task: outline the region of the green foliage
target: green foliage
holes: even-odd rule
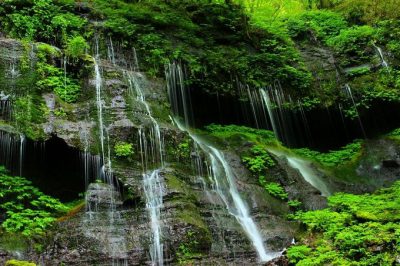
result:
[[[390,19],[394,20],[399,18],[399,2],[396,0],[392,1],[380,0],[343,0],[339,1],[335,1],[335,9],[342,13],[348,20],[358,24],[365,23],[373,25],[380,21]]]
[[[188,138],[186,138],[180,143],[178,145],[176,149],[176,155],[178,158],[178,160],[184,160],[190,158],[190,151],[191,153],[190,143]]]
[[[297,218],[306,225],[309,231],[309,240],[304,240],[309,244],[291,247],[288,251],[288,257],[291,263],[298,265],[330,264],[335,265],[392,265],[398,254],[400,227],[399,223],[400,219],[400,182],[396,182],[391,188],[382,189],[373,194],[356,195],[341,193],[329,197],[328,201],[329,209],[297,213]]]
[[[301,201],[297,200],[289,200],[288,202],[288,206],[294,209],[299,209],[301,207],[302,203]]]
[[[56,220],[56,216],[66,213],[69,209],[58,200],[44,194],[34,187],[30,181],[22,177],[12,177],[6,174],[4,167],[0,167],[0,209],[7,214],[5,219],[2,224],[2,227],[8,232],[14,233],[21,232],[24,236],[40,235]]]
[[[13,115],[16,125],[20,132],[24,133],[28,137],[32,139],[36,140],[42,137],[44,133],[42,128],[39,124],[44,122],[44,117],[47,112],[47,108],[42,99],[29,95],[24,97],[18,97],[14,103],[14,110]]]
[[[398,59],[400,58],[400,21],[398,20],[383,20],[385,21],[381,21],[378,23],[377,34],[377,39],[381,41],[379,42],[386,43],[386,47],[387,51],[391,53],[393,55]]]
[[[31,262],[25,261],[15,260],[14,259],[6,261],[5,266],[36,266],[36,264]]]
[[[276,146],[274,145],[279,145],[279,142],[272,131],[256,129],[243,126],[231,125],[225,126],[221,125],[211,124],[206,127],[206,128],[210,135],[223,139],[228,139],[233,138],[237,136],[243,136],[249,140],[255,142],[259,141],[267,145]]]
[[[141,63],[150,75],[163,74],[165,64],[171,61],[181,61],[187,68],[187,83],[192,87],[201,89],[211,93],[223,93],[236,94],[236,83],[232,82],[232,77],[238,78],[242,83],[257,87],[268,85],[277,78],[284,86],[299,89],[306,89],[310,81],[311,75],[302,67],[298,52],[294,48],[291,42],[272,31],[262,30],[254,25],[250,25],[245,9],[239,5],[212,1],[145,1],[137,2],[115,1],[115,5],[111,7],[108,1],[97,0],[93,6],[93,14],[105,20],[104,24],[109,34],[115,39],[122,40],[123,45],[129,47],[133,45],[137,48]]]
[[[325,166],[329,167],[333,167],[345,164],[353,161],[357,159],[360,154],[362,146],[362,141],[356,141],[347,145],[341,149],[336,151],[331,151],[327,153],[323,153],[316,151],[311,150],[307,148],[297,149],[292,150],[298,154],[313,160]]]
[[[288,197],[288,195],[282,186],[278,183],[272,182],[268,183],[266,180],[265,176],[260,176],[259,178],[259,182],[265,189],[269,194],[273,196],[282,200],[286,200]]]
[[[259,174],[265,171],[265,169],[275,166],[275,163],[266,150],[264,146],[259,145],[255,145],[250,149],[249,154],[242,157],[242,160],[246,165],[249,170],[254,173]]]
[[[359,67],[351,69],[347,74],[347,75],[351,77],[360,76],[364,75],[370,72],[370,67],[365,67],[365,66],[363,67]]]
[[[66,37],[74,34],[80,31],[86,23],[86,20],[64,9],[70,8],[58,1],[46,0],[21,1],[15,0],[9,0],[0,2],[0,22],[5,31],[13,37],[31,40],[35,39],[41,41],[45,41],[49,42],[53,41],[60,42],[66,39]]]
[[[133,155],[134,153],[133,149],[133,145],[134,144],[120,141],[115,144],[114,149],[115,154],[119,157],[129,157]]]
[[[400,128],[398,128],[394,130],[388,134],[388,137],[394,139],[400,139]]]
[[[305,245],[298,245],[290,247],[287,252],[287,257],[289,258],[289,262],[294,264],[295,263],[299,261],[307,258],[311,253],[312,249]]]
[[[370,58],[371,52],[376,52],[372,49],[368,49],[375,36],[375,30],[369,26],[366,25],[362,26],[355,26],[351,28],[341,30],[339,35],[332,37],[327,40],[327,44],[333,47],[337,53],[344,57],[350,56],[351,57],[355,57],[354,61],[349,61],[349,63],[362,62]]]
[[[80,95],[80,87],[77,82],[66,75],[60,68],[56,67],[51,64],[55,57],[60,56],[60,52],[55,48],[49,45],[42,44],[38,46],[38,61],[36,64],[37,69],[36,70],[39,76],[39,79],[36,83],[37,87],[42,91],[53,91],[64,101],[68,103],[72,103],[77,101]]]
[[[201,255],[198,252],[198,247],[199,243],[197,240],[197,233],[193,231],[189,230],[190,231],[187,231],[186,235],[182,243],[179,245],[178,250],[176,253],[177,258],[179,266],[180,265],[187,265],[192,264],[193,260],[193,257]]]
[[[86,41],[82,36],[78,35],[68,39],[67,44],[65,49],[65,53],[66,55],[75,59],[77,59],[81,57],[85,54],[87,49],[89,49],[89,46]]]
[[[287,25],[291,38],[303,40],[311,34],[313,37],[325,42],[330,38],[337,35],[339,32],[347,27],[347,23],[343,17],[339,14],[331,11],[320,10],[314,11],[305,12],[297,16],[294,16],[288,19]]]

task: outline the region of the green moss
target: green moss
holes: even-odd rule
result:
[[[195,203],[197,199],[195,195],[187,184],[176,176],[168,173],[165,177],[168,188],[178,193],[171,201],[176,205],[178,210],[177,217],[180,220],[185,223],[193,225],[204,230],[208,232],[208,228],[203,220]]]
[[[45,120],[48,109],[42,99],[36,96],[29,95],[24,97],[20,97],[15,101],[14,106],[14,110],[13,114],[15,121],[16,127],[19,131],[23,133],[29,138],[33,140],[43,139],[45,134],[41,125]]]
[[[5,265],[6,266],[36,266],[36,264],[31,262],[25,261],[16,260],[12,259],[14,260],[8,260]]]
[[[187,193],[188,192],[188,188],[186,184],[177,177],[174,175],[169,174],[167,175],[166,176],[167,186],[171,189],[176,190],[183,193]]]
[[[12,252],[17,251],[24,251],[28,249],[29,247],[29,243],[28,239],[24,236],[20,234],[4,232],[1,232],[0,237],[0,247],[5,250],[8,251]]]

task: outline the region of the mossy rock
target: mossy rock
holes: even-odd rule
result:
[[[36,264],[31,262],[25,261],[21,261],[12,259],[12,260],[7,261],[5,264],[5,266],[36,266]]]

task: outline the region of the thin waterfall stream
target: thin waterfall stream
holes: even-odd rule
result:
[[[311,162],[310,162],[298,157],[290,155],[282,151],[270,148],[268,151],[277,156],[286,158],[290,167],[298,170],[305,181],[306,181],[319,191],[320,191],[322,196],[326,197],[331,195],[332,193],[331,189],[328,186],[322,179],[311,165]]]
[[[146,114],[152,124],[150,132],[147,136],[145,129],[139,128],[138,133],[142,165],[143,187],[146,203],[146,207],[150,221],[151,231],[151,238],[150,255],[152,265],[162,266],[164,259],[163,253],[162,232],[161,211],[163,208],[164,181],[159,171],[164,167],[164,144],[162,140],[160,127],[157,121],[153,116],[149,105],[145,98],[142,86],[135,74],[140,75],[141,78],[144,78],[140,73],[127,73],[126,72],[129,84],[129,92],[133,97],[136,93],[136,101],[140,102],[145,108]],[[155,164],[161,167],[151,171],[147,170],[150,164]],[[150,137],[150,147],[149,147],[147,137]]]
[[[184,122],[180,122],[179,119],[173,119],[173,121],[182,132],[187,132],[196,145],[207,155],[211,165],[209,173],[215,189],[220,198],[224,203],[227,210],[238,222],[256,250],[260,261],[265,262],[271,260],[280,253],[274,252],[268,252],[264,245],[263,237],[258,227],[250,214],[249,208],[241,196],[238,190],[234,174],[229,164],[221,151],[204,141],[199,137],[191,132],[188,127],[190,114],[189,113],[190,105],[188,104],[184,85],[184,74],[180,65],[175,63],[167,65],[165,73],[167,81],[167,87],[172,109],[175,115],[183,114]]]
[[[264,245],[263,237],[255,222],[251,216],[247,205],[240,195],[236,183],[234,173],[225,158],[222,152],[204,141],[199,137],[190,132],[191,131],[177,119],[173,120],[180,130],[187,132],[198,147],[208,156],[211,163],[211,169],[210,174],[215,190],[224,203],[230,215],[234,216],[252,243],[258,255],[261,262],[265,262],[271,260],[281,253],[276,252],[268,252]]]
[[[91,160],[95,161],[94,166],[98,168],[96,178],[98,180],[102,180],[105,184],[97,183],[88,184],[86,198],[86,217],[83,223],[87,224],[86,234],[104,242],[104,252],[108,253],[113,265],[127,265],[127,250],[125,237],[125,233],[119,228],[118,224],[122,218],[120,212],[116,209],[122,205],[120,192],[116,186],[117,183],[113,176],[111,156],[110,137],[109,130],[105,127],[104,118],[102,87],[103,80],[101,74],[99,63],[100,63],[99,46],[97,39],[96,42],[96,54],[93,58],[94,64],[96,99],[98,122],[100,149],[101,156],[98,160],[92,158],[88,153],[89,144],[87,140],[87,132],[84,132],[85,146],[84,156],[85,160],[84,164],[85,178],[85,182],[89,183],[87,175],[89,171],[88,167]],[[100,233],[105,231],[105,236]],[[100,230],[96,227],[105,228]]]

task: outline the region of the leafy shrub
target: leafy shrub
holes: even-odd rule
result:
[[[12,0],[8,1],[4,1],[0,3],[0,21],[4,27],[6,32],[10,34],[13,37],[24,39],[33,40],[45,41],[54,43],[54,41],[62,42],[66,40],[66,37],[77,33],[83,28],[86,23],[86,19],[65,10],[67,6],[63,1],[42,0],[26,1],[19,1]]]
[[[114,147],[115,154],[119,157],[128,157],[134,154],[133,148],[133,144],[131,143],[121,142],[117,142]]]
[[[197,233],[193,231],[189,230],[186,234],[185,238],[179,246],[177,253],[176,253],[179,266],[180,265],[188,265],[193,263],[193,257],[198,256],[199,256],[198,249],[199,251],[199,242],[197,239]]]
[[[261,173],[267,168],[269,168],[275,166],[275,163],[266,150],[264,146],[258,145],[254,145],[250,150],[250,154],[242,157],[242,160],[246,165],[251,172],[256,173]]]
[[[302,204],[302,202],[298,200],[289,200],[288,202],[288,206],[294,209],[298,209]]]
[[[176,156],[180,159],[182,160],[190,158],[190,152],[191,152],[190,148],[190,144],[188,139],[185,139],[185,140],[178,144],[177,148],[176,149]]]
[[[295,263],[306,258],[311,254],[312,249],[309,247],[305,245],[295,245],[297,246],[292,246],[287,252],[287,256],[290,262],[291,263]]]
[[[77,101],[80,95],[80,87],[77,82],[67,76],[61,69],[56,67],[51,64],[53,60],[53,57],[60,56],[60,52],[52,46],[48,45],[41,45],[39,49],[38,58],[39,59],[36,65],[37,69],[36,71],[39,75],[39,79],[36,84],[40,90],[45,91],[53,91],[64,101],[68,103],[72,103]]]
[[[386,21],[381,21],[378,23],[377,34],[377,39],[382,43],[386,43],[386,48],[388,52],[389,52],[393,55],[398,58],[400,58],[400,21],[398,20],[384,20]]]
[[[297,218],[308,227],[309,234],[304,241],[307,245],[294,246],[289,248],[288,255],[290,262],[297,265],[323,265],[327,264],[334,265],[391,265],[395,263],[398,250],[400,231],[400,195],[400,182],[396,182],[392,187],[379,190],[373,194],[355,195],[344,193],[337,194],[328,198],[328,209],[297,213]]]
[[[337,53],[338,53],[342,56],[347,56],[356,57],[356,62],[363,62],[361,61],[367,59],[373,50],[368,48],[375,36],[375,31],[372,27],[368,26],[354,26],[354,27],[346,29],[341,30],[339,35],[332,37],[327,40],[327,44],[333,47]]]
[[[320,10],[318,11],[314,11],[306,12],[300,15],[289,18],[287,25],[289,33],[292,38],[303,39],[311,33],[320,40],[324,42],[330,38],[336,35],[343,29],[347,28],[347,23],[343,17],[339,14],[331,11]]]
[[[285,200],[288,198],[288,194],[286,193],[284,189],[280,184],[273,182],[268,183],[265,178],[265,176],[260,176],[259,178],[259,182],[266,190],[269,194],[275,197],[280,199]]]
[[[361,151],[362,145],[361,141],[356,141],[347,145],[341,149],[336,151],[331,151],[327,153],[323,153],[316,151],[311,150],[307,148],[297,149],[293,149],[294,152],[300,155],[314,160],[325,166],[332,167],[345,164],[354,160],[358,157]]]
[[[44,194],[34,187],[30,181],[22,177],[11,177],[6,174],[4,167],[0,167],[0,210],[6,213],[5,219],[2,224],[2,227],[8,232],[14,233],[19,232],[26,236],[29,236],[41,234],[56,220],[56,216],[66,213],[69,209],[58,200]]]
[[[68,39],[67,44],[65,49],[65,53],[66,55],[75,59],[82,57],[86,52],[86,51],[89,47],[89,46],[86,41],[82,36],[78,35]]]

